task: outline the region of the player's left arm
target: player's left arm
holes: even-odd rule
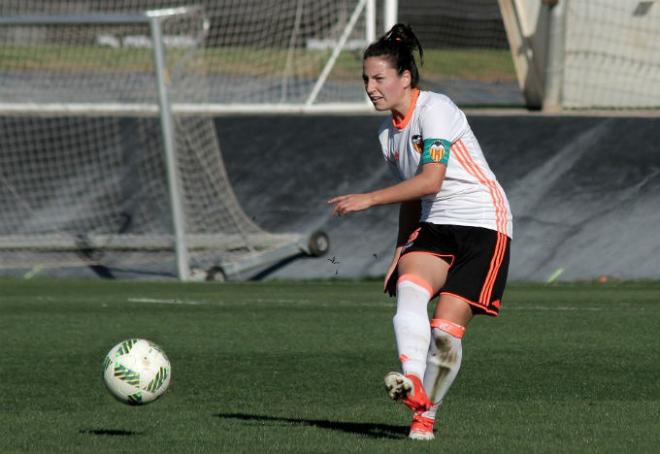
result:
[[[447,162],[439,160],[433,161],[423,162],[422,171],[410,179],[388,187],[367,193],[342,195],[331,199],[328,203],[334,205],[333,213],[339,215],[365,210],[374,206],[406,202],[420,199],[425,196],[439,193],[445,175]]]
[[[420,117],[421,132],[424,139],[420,163],[422,170],[415,176],[398,184],[368,193],[342,195],[332,199],[327,202],[333,205],[333,213],[339,215],[365,210],[374,206],[405,202],[419,199],[426,196],[436,194],[440,191],[446,172],[451,147],[460,127],[462,116],[455,105],[448,103],[442,103],[430,107],[421,112]]]

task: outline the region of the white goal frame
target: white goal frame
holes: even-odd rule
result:
[[[124,235],[121,244],[114,242],[111,235],[90,235],[85,238],[85,246],[93,249],[127,251],[154,251],[175,250],[177,275],[181,281],[200,280],[200,275],[192,275],[189,251],[229,246],[248,237],[258,245],[258,250],[249,245],[251,253],[240,259],[219,259],[213,268],[205,271],[201,278],[218,279],[237,277],[246,271],[304,253],[310,255],[322,255],[328,248],[328,237],[320,231],[303,234],[236,234],[232,235],[214,234],[201,234],[187,235],[181,177],[177,166],[176,131],[173,113],[200,114],[213,113],[215,109],[197,105],[175,105],[170,101],[169,76],[165,58],[164,37],[160,23],[175,16],[203,13],[200,7],[178,7],[127,14],[104,13],[77,15],[29,15],[0,17],[0,28],[7,26],[92,25],[146,25],[150,29],[158,97],[158,104],[96,103],[24,103],[0,104],[0,114],[83,115],[158,116],[160,121],[170,207],[172,215],[174,243],[165,235]],[[9,251],[19,251],[37,249],[44,251],[78,251],[81,246],[77,239],[55,233],[42,235],[6,235],[0,238],[0,248]],[[204,32],[208,31],[210,21],[202,14]]]
[[[0,18],[0,26],[15,25],[34,25],[117,24],[125,25],[134,24],[144,24],[149,26],[153,45],[153,55],[155,66],[155,73],[159,102],[156,109],[152,108],[160,117],[165,155],[170,202],[172,211],[177,268],[179,280],[187,281],[191,278],[189,262],[188,250],[183,213],[183,202],[181,198],[181,184],[176,163],[176,154],[172,113],[172,108],[169,98],[161,22],[170,17],[180,15],[187,15],[199,11],[200,7],[180,7],[166,9],[152,10],[137,14],[110,14],[68,15],[40,15],[5,17]],[[43,106],[37,104],[31,106],[35,111],[44,112]],[[76,109],[65,108],[66,113],[76,113]],[[203,26],[208,29],[209,24],[206,18]],[[94,113],[103,113],[100,109]],[[45,109],[50,113],[54,110]]]

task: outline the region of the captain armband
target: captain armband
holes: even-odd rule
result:
[[[439,139],[432,138],[423,140],[423,150],[421,160],[421,164],[438,163],[447,165],[449,158],[450,150],[452,143],[444,139]]]

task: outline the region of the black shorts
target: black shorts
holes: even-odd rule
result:
[[[507,235],[487,228],[453,225],[439,225],[428,223],[420,223],[419,229],[415,231],[402,251],[402,255],[417,252],[433,254],[445,260],[450,266],[446,282],[439,294],[447,294],[455,296],[470,304],[475,315],[481,313],[494,316],[498,315],[507,278],[509,261],[510,239]]]

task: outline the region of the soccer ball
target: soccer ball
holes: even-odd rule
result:
[[[110,393],[121,402],[130,405],[143,405],[155,401],[165,392],[169,385],[171,376],[171,365],[164,351],[154,343],[144,339],[133,338],[125,340],[114,346],[106,356],[102,365],[103,378],[106,386]]]

